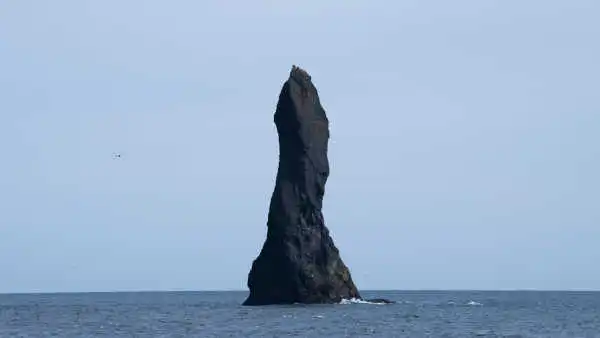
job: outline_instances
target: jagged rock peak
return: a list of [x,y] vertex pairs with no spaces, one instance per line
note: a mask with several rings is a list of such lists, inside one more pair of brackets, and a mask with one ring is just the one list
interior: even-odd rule
[[306,84],[310,83],[311,79],[311,77],[306,70],[303,69],[295,65],[292,65],[292,68],[290,72],[290,78],[292,78],[298,82],[298,83],[306,85]]

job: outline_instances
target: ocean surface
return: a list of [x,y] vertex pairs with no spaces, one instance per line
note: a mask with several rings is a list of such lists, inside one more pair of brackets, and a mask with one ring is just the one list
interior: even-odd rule
[[144,292],[48,294],[0,294],[0,337],[330,337],[589,337],[600,337],[600,292],[545,292],[391,291],[363,291],[363,297],[383,297],[395,300],[398,304],[380,305],[357,302],[345,302],[333,305],[244,307],[239,304],[246,298],[247,292]]

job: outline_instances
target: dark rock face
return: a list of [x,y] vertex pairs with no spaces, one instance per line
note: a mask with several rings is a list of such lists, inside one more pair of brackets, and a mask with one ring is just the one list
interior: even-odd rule
[[267,238],[259,255],[254,261],[246,283],[251,291],[243,305],[291,304],[296,303],[336,303],[343,299],[360,298],[359,292],[353,282],[349,270],[343,262],[324,222],[322,207],[325,186],[329,173],[329,164],[327,154],[329,135],[329,123],[310,76],[303,69],[293,66],[289,79],[285,82],[281,91],[274,118],[279,136],[280,157],[276,183],[269,208]]

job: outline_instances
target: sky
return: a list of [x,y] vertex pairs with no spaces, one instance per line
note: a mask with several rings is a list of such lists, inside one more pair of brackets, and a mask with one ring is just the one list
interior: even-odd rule
[[600,2],[593,0],[480,0],[258,1],[94,1],[68,0],[48,2],[22,0],[0,2],[0,293],[159,290],[245,290],[247,274],[265,239],[267,211],[277,169],[278,147],[273,115],[279,92],[293,63],[306,69],[311,75],[330,120],[330,178],[327,182],[323,213],[334,240],[359,289],[500,289],[579,290],[600,289],[600,175],[600,43]]

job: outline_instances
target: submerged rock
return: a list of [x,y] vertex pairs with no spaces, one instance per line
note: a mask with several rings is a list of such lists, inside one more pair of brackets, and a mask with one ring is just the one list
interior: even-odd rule
[[371,299],[366,299],[365,301],[370,303],[379,304],[396,304],[396,302],[388,299],[382,298],[373,298]]
[[291,304],[296,303],[336,303],[344,299],[361,298],[348,268],[343,262],[325,224],[322,212],[322,203],[329,170],[328,156],[329,124],[325,111],[321,105],[318,94],[309,74],[301,68],[293,66],[289,78],[284,84],[280,93],[274,118],[279,137],[279,166],[267,221],[267,236],[260,253],[253,263],[247,282],[250,293],[243,305]]

